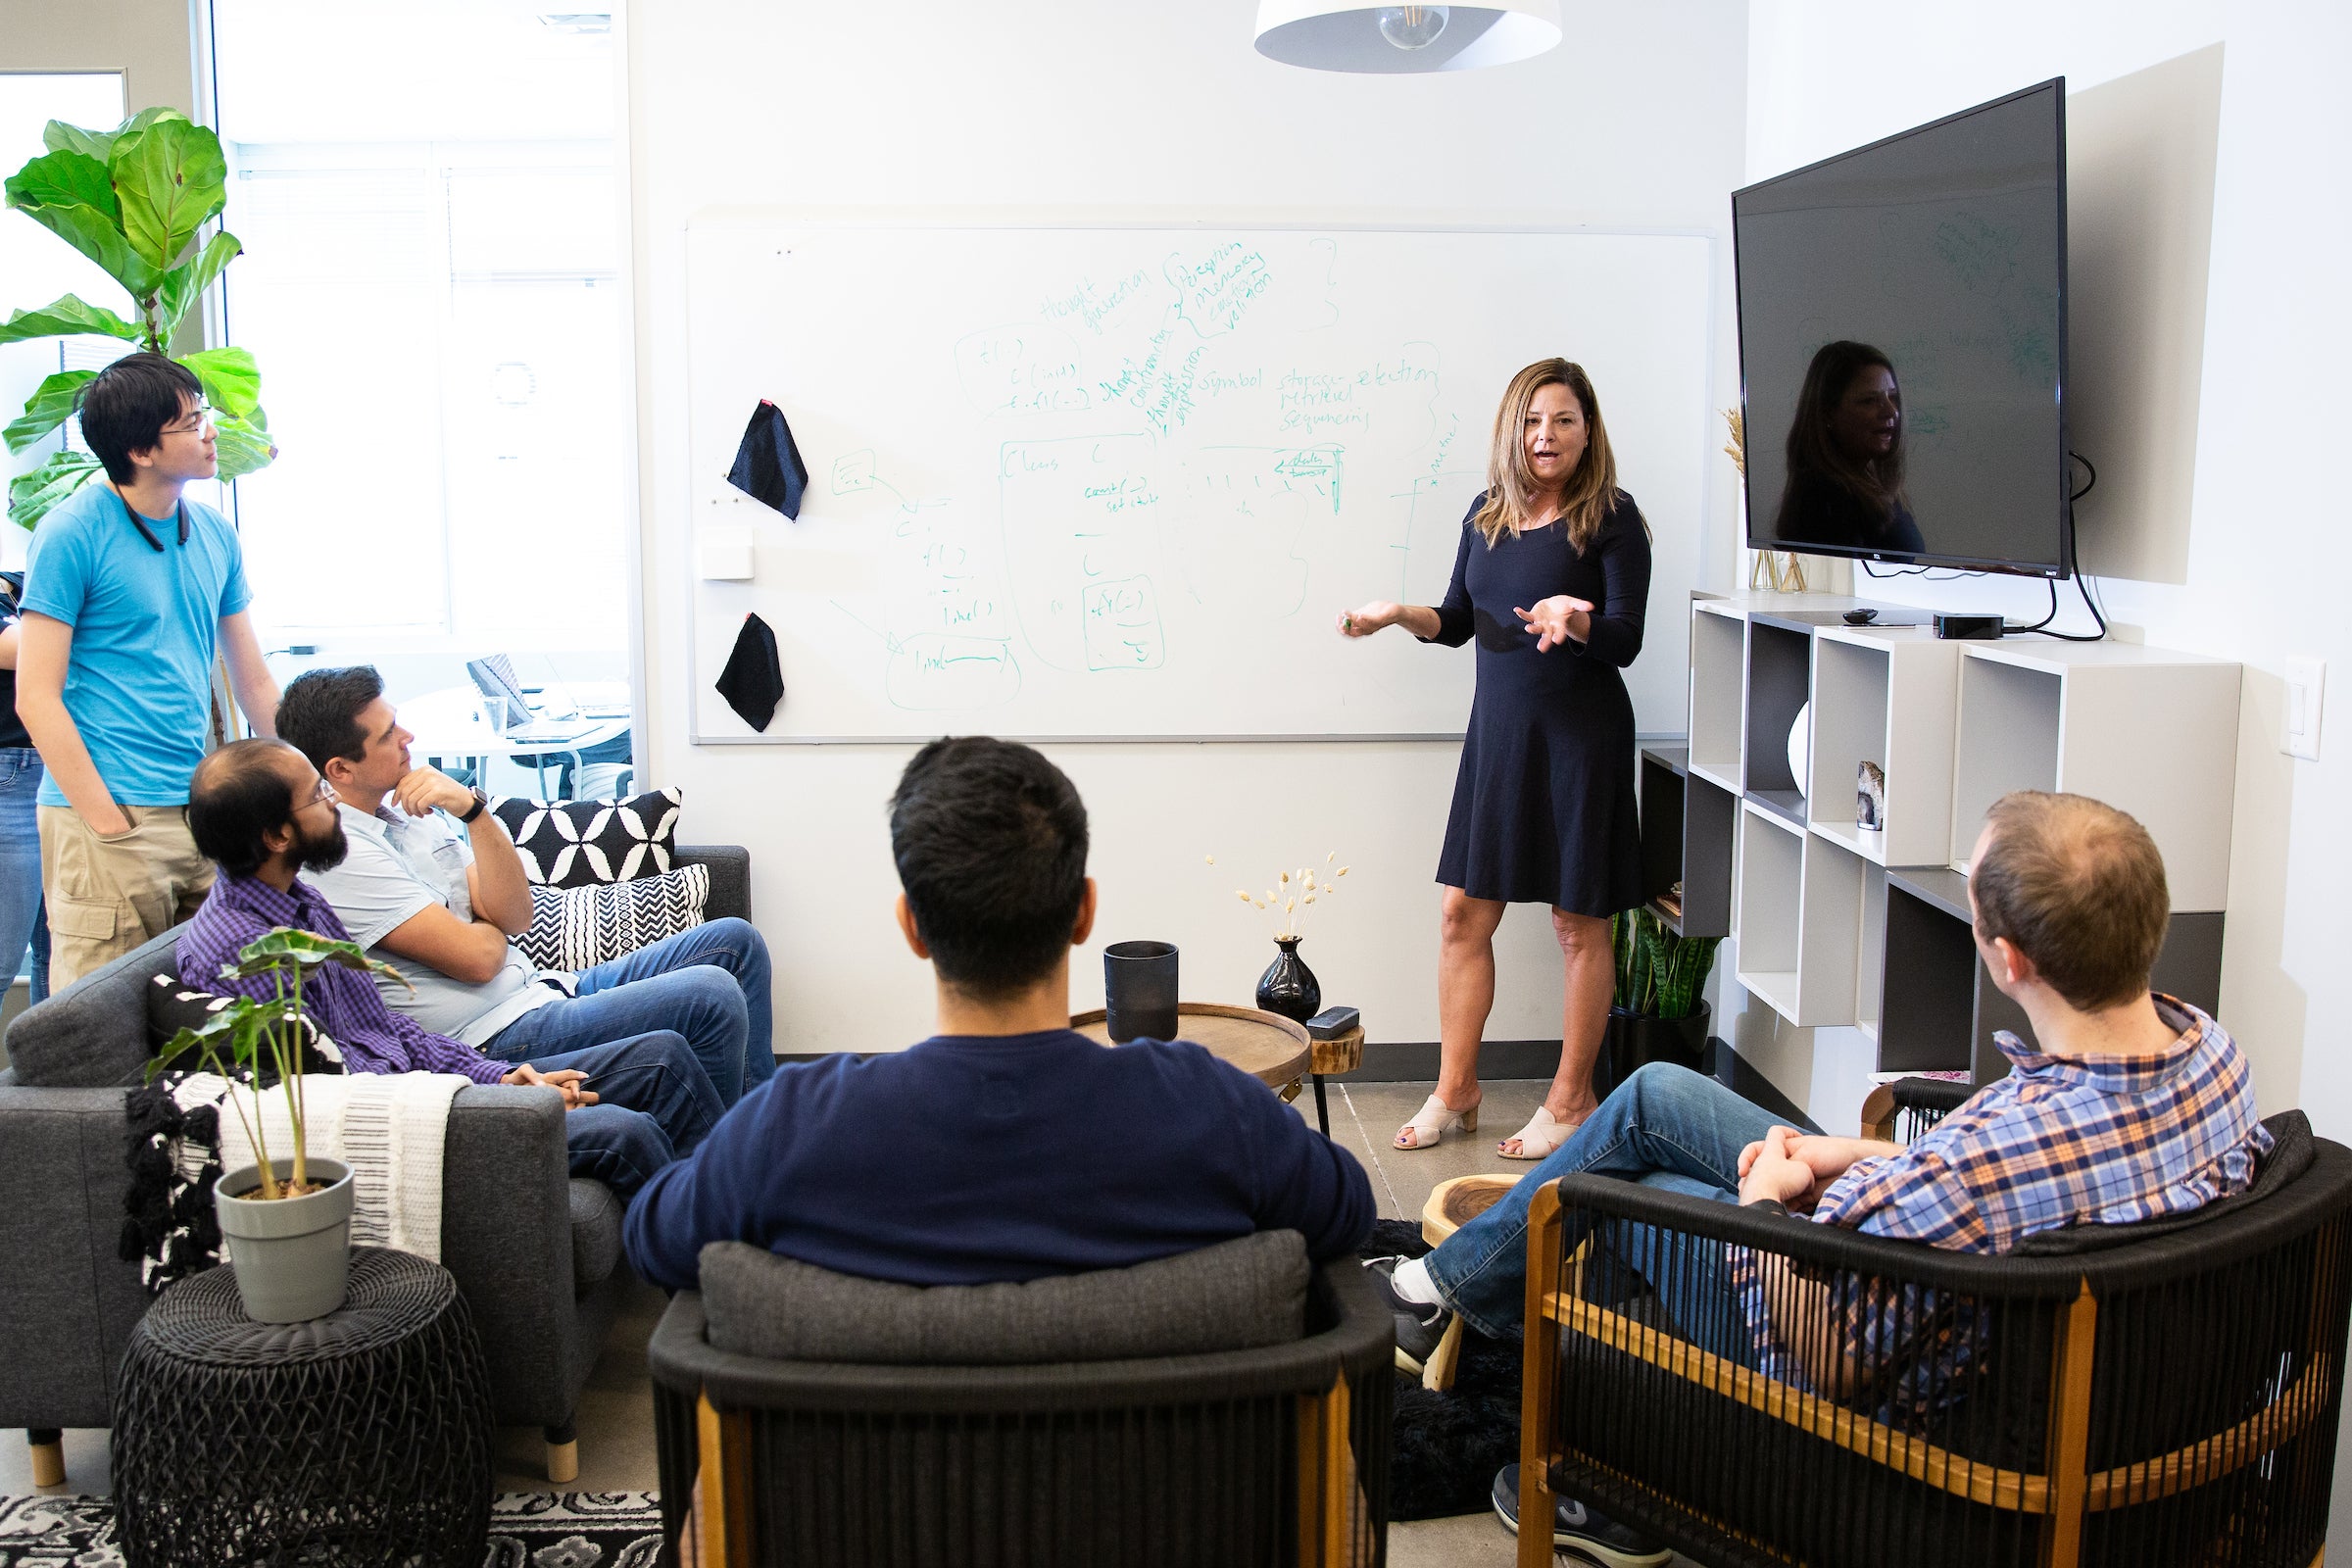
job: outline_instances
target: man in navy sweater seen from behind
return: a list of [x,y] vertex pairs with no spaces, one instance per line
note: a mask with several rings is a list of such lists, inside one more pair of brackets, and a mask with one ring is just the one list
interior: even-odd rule
[[928,744],[908,763],[889,808],[902,936],[936,973],[938,1033],[905,1051],[860,1060],[847,1054],[785,1068],[731,1108],[693,1155],[659,1172],[628,1208],[624,1234],[629,1259],[645,1278],[668,1288],[694,1288],[705,1244],[733,1239],[846,1274],[923,1286],[1013,1281],[1143,1263],[1264,1229],[1298,1230],[1318,1262],[1351,1252],[1367,1238],[1375,1211],[1366,1175],[1353,1157],[1311,1129],[1262,1084],[1193,1044],[1141,1041],[1106,1049],[1068,1029],[1069,950],[1089,939],[1096,907],[1085,809],[1068,778],[1033,749],[981,736]]

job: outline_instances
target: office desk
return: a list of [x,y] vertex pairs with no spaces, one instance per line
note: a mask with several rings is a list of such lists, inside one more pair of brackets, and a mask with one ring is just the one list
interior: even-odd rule
[[566,721],[579,726],[578,732],[566,742],[519,741],[492,730],[481,718],[478,694],[470,688],[450,687],[426,693],[398,705],[399,721],[413,734],[412,756],[437,761],[444,758],[463,758],[477,763],[492,758],[532,757],[542,798],[547,791],[547,759],[569,756],[576,777],[583,752],[627,733],[631,723],[626,716]]

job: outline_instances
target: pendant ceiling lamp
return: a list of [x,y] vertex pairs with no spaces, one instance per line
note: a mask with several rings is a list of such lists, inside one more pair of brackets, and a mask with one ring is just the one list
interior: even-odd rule
[[1260,54],[1281,63],[1317,70],[1360,74],[1419,74],[1475,69],[1526,60],[1557,46],[1562,36],[1557,0],[1488,0],[1476,5],[1396,6],[1349,6],[1342,0],[1259,0],[1254,46]]

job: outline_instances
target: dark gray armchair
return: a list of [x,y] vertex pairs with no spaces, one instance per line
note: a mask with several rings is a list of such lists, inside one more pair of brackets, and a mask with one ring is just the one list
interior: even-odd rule
[[666,1563],[690,1532],[702,1568],[853,1564],[1348,1564],[1375,1568],[1385,1557],[1394,1377],[1392,1317],[1352,1257],[1311,1270],[1297,1233],[1272,1231],[1129,1268],[1014,1284],[920,1288],[849,1278],[728,1241],[702,1250],[700,1289],[675,1296],[650,1346]]
[[[63,1478],[59,1429],[109,1426],[115,1376],[130,1332],[148,1307],[137,1265],[117,1257],[126,1187],[124,1098],[149,1057],[145,994],[154,975],[175,972],[175,937],[167,933],[17,1017],[4,1038],[11,1066],[0,1079],[0,1254],[9,1260],[0,1295],[0,1429],[24,1428],[34,1448],[35,1480],[50,1485]],[[573,1410],[629,1277],[620,1259],[620,1205],[601,1183],[568,1178],[561,1099],[545,1088],[468,1086],[453,1102],[444,1152],[445,1191],[497,1196],[444,1210],[442,1259],[465,1297],[484,1346],[498,1421],[545,1428],[551,1481],[568,1481],[577,1470]],[[739,847],[680,846],[677,862],[710,867],[710,918],[750,915],[749,854]]]

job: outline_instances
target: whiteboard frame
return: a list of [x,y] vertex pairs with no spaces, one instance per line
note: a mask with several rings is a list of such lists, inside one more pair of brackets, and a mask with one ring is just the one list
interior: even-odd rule
[[[1236,229],[1294,232],[1479,233],[1698,238],[1708,242],[1707,318],[1712,338],[1719,315],[1722,230],[1714,226],[1624,224],[1482,217],[1457,213],[1373,216],[1361,210],[1078,208],[947,206],[921,207],[713,206],[687,215],[681,238],[697,229],[748,229],[784,224],[838,230],[1068,230]],[[700,680],[697,627],[700,580],[695,562],[691,451],[677,480],[685,492],[680,550],[688,612],[685,641],[687,744],[694,747],[857,746],[920,747],[936,737],[833,735],[704,735],[699,728]],[[1427,732],[1079,735],[1018,734],[1000,738],[1035,745],[1239,745],[1462,743],[1467,723],[1461,730]],[[1702,522],[1715,504],[1715,464],[1704,463],[1700,490]],[[689,449],[696,429],[693,366],[688,362],[685,393]],[[1718,354],[1708,353],[1705,377],[1707,407],[1716,408]],[[685,341],[693,344],[695,304],[689,268],[684,304]]]

